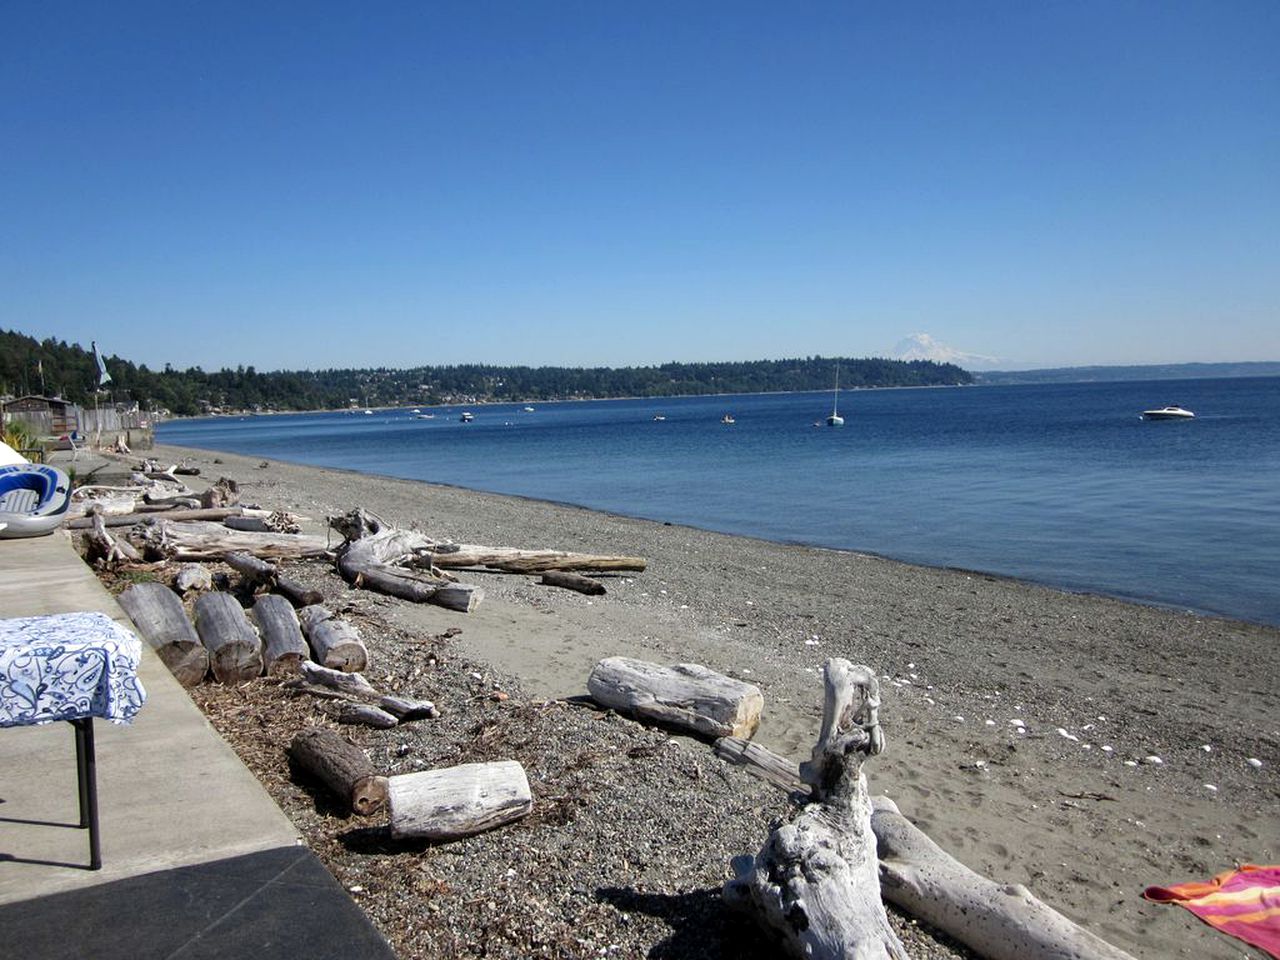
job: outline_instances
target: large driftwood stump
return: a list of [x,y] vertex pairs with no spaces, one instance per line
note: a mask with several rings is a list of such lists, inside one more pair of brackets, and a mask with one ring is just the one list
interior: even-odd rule
[[727,677],[698,664],[678,664],[668,667],[624,657],[612,657],[598,662],[588,680],[588,690],[597,703],[638,718],[712,737],[731,736],[749,737],[758,726],[763,706],[763,697],[758,687]]
[[186,688],[201,683],[209,668],[209,653],[188,618],[179,598],[165,585],[155,582],[136,583],[119,595],[118,601],[135,625],[143,638],[152,648],[177,680]]
[[759,854],[734,858],[735,878],[726,884],[722,893],[726,904],[751,914],[761,926],[778,937],[784,949],[793,957],[821,960],[907,960],[905,950],[890,926],[880,895],[875,839],[871,829],[871,804],[861,766],[866,757],[881,752],[884,739],[878,724],[879,688],[874,672],[841,659],[830,659],[825,666],[825,696],[822,728],[810,760],[801,766],[801,779],[810,785],[814,798],[788,823],[774,831]]
[[296,766],[321,782],[359,815],[368,816],[384,806],[387,798],[387,778],[379,775],[363,751],[331,730],[321,727],[311,727],[297,734],[290,745],[288,752]]
[[[1129,956],[1068,919],[1018,885],[999,884],[972,871],[955,860],[899,812],[894,802],[886,797],[874,797],[871,823],[881,860],[881,897],[994,960],[1042,956],[1054,960],[1133,960]],[[714,744],[718,756],[789,792],[810,789],[800,780],[800,768],[796,763],[763,747],[738,738],[722,738]]]
[[[434,571],[429,557],[436,543],[418,532],[392,528],[375,516],[362,510],[356,510],[346,515],[330,519],[330,526],[344,536],[346,542],[338,554],[337,569],[349,583],[415,602],[430,603],[461,612],[471,612],[484,596],[480,587],[459,583]],[[426,569],[409,569],[424,565]]]
[[222,683],[235,684],[256,678],[262,673],[263,664],[261,639],[240,605],[232,596],[224,593],[212,592],[200,596],[195,602],[196,628],[202,642],[209,652],[210,664],[215,678]]
[[389,777],[390,832],[394,838],[426,838],[436,840],[457,839],[510,823],[528,814],[532,808],[532,797],[525,771],[519,762],[510,760],[466,765]]
[[300,627],[298,617],[289,601],[283,597],[273,594],[263,594],[255,600],[252,615],[264,641],[264,668],[268,675],[298,673],[301,661],[308,658],[308,649]]
[[881,863],[881,886],[884,898],[959,940],[989,960],[1019,960],[1042,957],[1057,960],[1133,960],[1132,956],[1095,936],[1039,900],[1020,884],[998,884],[972,871],[949,855],[901,814],[891,800],[877,796],[871,823],[879,844]]
[[357,672],[365,669],[368,663],[368,651],[353,624],[337,618],[332,611],[321,605],[311,605],[298,610],[298,617],[310,643],[316,661],[327,668],[349,672]]

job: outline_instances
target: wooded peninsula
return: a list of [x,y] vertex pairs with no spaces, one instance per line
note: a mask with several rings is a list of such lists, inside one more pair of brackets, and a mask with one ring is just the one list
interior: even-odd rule
[[[801,391],[831,389],[838,365],[841,388],[896,387],[970,384],[972,375],[954,364],[877,358],[813,357],[735,362],[669,363],[656,366],[613,368],[534,367],[475,364],[388,368],[258,372],[252,365],[210,372],[198,368],[155,370],[112,354],[103,357],[111,379],[105,388],[116,402],[135,403],[146,410],[164,410],[176,415],[196,415],[216,410],[290,411],[461,402],[505,402]],[[56,394],[74,402],[89,403],[99,380],[93,352],[51,337],[41,341],[18,332],[0,330],[0,395]]]

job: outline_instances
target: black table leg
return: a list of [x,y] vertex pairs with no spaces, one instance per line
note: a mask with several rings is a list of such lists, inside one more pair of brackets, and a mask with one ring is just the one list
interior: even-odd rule
[[102,867],[98,818],[98,802],[96,784],[96,762],[92,718],[84,718],[71,721],[75,728],[80,814],[80,827],[89,829],[90,851],[90,869],[96,870]]

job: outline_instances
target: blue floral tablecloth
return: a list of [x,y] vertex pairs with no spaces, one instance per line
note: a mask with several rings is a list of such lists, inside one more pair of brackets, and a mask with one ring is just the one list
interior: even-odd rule
[[147,697],[137,676],[142,646],[134,635],[102,613],[86,612],[0,620],[0,727],[20,726],[93,717],[119,722],[130,722]]

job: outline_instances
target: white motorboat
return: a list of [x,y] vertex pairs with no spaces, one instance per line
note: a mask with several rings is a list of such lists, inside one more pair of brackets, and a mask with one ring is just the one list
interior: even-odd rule
[[720,423],[728,425],[736,423],[736,419],[730,414],[726,413],[721,419]]
[[1170,405],[1160,408],[1144,410],[1141,415],[1143,419],[1150,420],[1191,419],[1196,418],[1193,412],[1176,405]]
[[465,423],[474,421],[474,416],[471,412],[465,411],[459,416],[460,421]]

